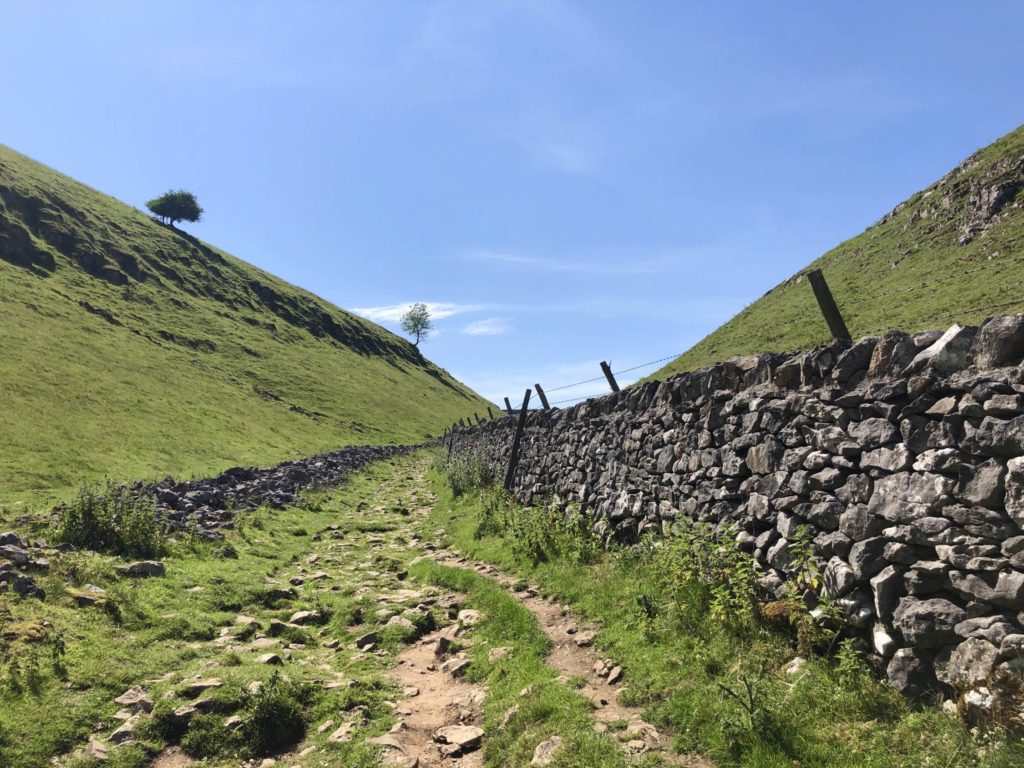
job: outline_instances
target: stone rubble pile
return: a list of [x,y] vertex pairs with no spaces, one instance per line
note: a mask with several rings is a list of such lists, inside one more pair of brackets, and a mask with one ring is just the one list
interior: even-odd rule
[[349,446],[334,452],[283,463],[267,469],[247,467],[231,468],[213,478],[180,482],[169,479],[153,485],[136,484],[135,490],[155,496],[159,513],[175,528],[196,527],[201,535],[216,537],[218,529],[232,527],[236,511],[266,506],[281,508],[294,502],[300,492],[306,489],[339,485],[348,475],[374,461],[409,452],[412,446]]
[[[735,528],[737,545],[756,559],[767,600],[784,596],[790,588],[792,551],[802,530],[809,532],[824,575],[823,595],[841,612],[849,632],[862,636],[874,660],[897,688],[912,696],[937,689],[954,698],[968,716],[997,708],[1001,691],[1021,682],[1024,653],[1024,316],[995,317],[980,325],[912,335],[896,331],[792,355],[768,354],[737,359],[660,382],[650,382],[566,409],[532,412],[528,419],[513,491],[521,502],[550,501],[563,507],[573,502],[599,536],[630,542],[646,531],[667,533],[686,519]],[[516,422],[506,418],[454,433],[453,455],[475,453],[504,474]]]

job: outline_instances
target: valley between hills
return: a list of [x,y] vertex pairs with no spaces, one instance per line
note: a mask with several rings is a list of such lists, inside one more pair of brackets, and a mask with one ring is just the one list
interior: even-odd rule
[[[801,270],[645,382],[562,411],[504,416],[452,432],[452,424],[497,409],[403,338],[7,148],[0,147],[0,438],[0,766],[12,768],[307,768],[391,766],[606,768],[671,766],[1008,768],[1024,763],[1023,603],[1020,467],[1024,435],[1024,299],[1024,129],[1015,130],[811,265],[827,275],[856,340],[830,340]],[[528,460],[500,487],[513,433]]]

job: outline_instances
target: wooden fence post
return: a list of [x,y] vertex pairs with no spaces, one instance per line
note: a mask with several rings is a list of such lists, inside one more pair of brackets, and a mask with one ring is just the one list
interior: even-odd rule
[[488,406],[487,410],[489,419],[493,420],[495,416],[493,410]]
[[512,414],[512,407],[508,397],[504,397],[504,400],[506,408],[507,413],[510,417]]
[[550,406],[545,394],[540,384],[538,382],[534,387],[534,388],[538,395],[542,404],[544,410],[550,410]]
[[819,307],[835,340],[852,341],[851,336],[827,283],[820,269],[816,269],[806,273]]
[[477,425],[482,424],[483,421],[479,415],[475,412],[474,413],[474,418],[476,419]]
[[523,402],[514,436],[506,475],[504,485],[505,491],[511,491],[515,473],[518,464],[520,443],[521,437],[524,429],[527,416],[527,411],[531,393],[531,389],[526,389]]
[[450,461],[452,452],[455,434],[454,426],[449,432],[448,437],[448,449],[447,453],[448,461]]
[[616,381],[609,365],[606,361],[602,361],[600,365],[610,387],[613,392],[619,392],[620,390],[619,386]]

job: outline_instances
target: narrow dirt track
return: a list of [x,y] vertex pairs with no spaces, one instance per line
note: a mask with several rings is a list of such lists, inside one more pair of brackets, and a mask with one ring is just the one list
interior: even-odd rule
[[473,726],[479,724],[481,707],[485,694],[482,688],[467,683],[449,673],[435,652],[438,642],[443,639],[452,639],[458,629],[457,625],[429,634],[402,653],[391,677],[402,687],[406,697],[396,710],[401,720],[391,734],[400,745],[403,759],[385,757],[385,764],[399,765],[411,768],[431,768],[435,766],[449,766],[453,768],[478,768],[483,765],[482,754],[479,749],[460,756],[446,756],[433,736],[446,726]]
[[[672,752],[669,738],[643,719],[642,709],[621,702],[624,678],[622,670],[612,660],[602,656],[592,645],[597,630],[578,621],[569,608],[555,601],[542,598],[536,589],[515,590],[518,580],[489,564],[470,561],[458,553],[427,542],[424,547],[430,557],[443,566],[468,569],[495,581],[532,613],[551,642],[552,649],[546,661],[566,682],[573,678],[585,681],[580,692],[592,702],[595,731],[605,732],[625,722],[626,727],[616,733],[623,751],[631,758],[654,753],[663,764],[695,768],[713,768],[713,764],[699,756],[681,756]],[[466,694],[458,692],[459,683],[430,672],[426,678],[439,687],[429,696],[420,695],[406,700],[402,705],[409,714],[406,723],[434,723],[451,718],[450,702]],[[406,651],[400,659],[394,678],[404,685],[423,673],[430,661],[432,638]],[[428,493],[426,500],[429,505],[414,510],[412,519],[425,517],[436,500],[434,494]],[[422,503],[424,490],[429,487],[422,469],[416,475]],[[441,762],[420,762],[421,766],[446,765]],[[445,692],[445,686],[452,688],[452,693]],[[469,766],[473,763],[455,763]],[[447,709],[446,717],[440,712]]]
[[515,586],[520,580],[505,574],[492,565],[471,561],[450,550],[442,550],[433,554],[438,563],[452,567],[468,568],[499,583],[534,615],[553,645],[546,662],[566,681],[573,678],[585,681],[580,692],[590,700],[594,708],[595,730],[606,732],[611,724],[626,723],[626,728],[618,733],[621,745],[628,755],[637,756],[650,753],[656,754],[664,764],[694,768],[713,768],[714,764],[699,756],[681,756],[670,751],[670,739],[644,720],[642,710],[620,702],[625,682],[622,670],[610,659],[601,655],[592,645],[596,628],[583,624],[576,619],[569,608],[556,601],[541,597],[535,588],[516,591]]

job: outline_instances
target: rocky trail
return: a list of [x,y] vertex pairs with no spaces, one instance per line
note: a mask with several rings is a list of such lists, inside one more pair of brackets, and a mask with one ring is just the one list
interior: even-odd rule
[[[278,676],[318,691],[322,703],[287,747],[241,763],[244,768],[320,768],[377,764],[407,768],[481,768],[488,738],[484,723],[485,685],[467,680],[478,627],[487,618],[465,595],[418,581],[408,574],[412,564],[429,559],[446,568],[468,570],[495,583],[530,612],[551,642],[546,662],[561,685],[574,688],[591,703],[592,730],[618,742],[627,761],[646,765],[707,766],[702,760],[672,754],[668,737],[643,720],[641,710],[623,703],[624,672],[594,648],[595,629],[581,622],[564,606],[489,565],[469,561],[449,548],[443,531],[428,532],[428,517],[436,501],[426,476],[429,457],[416,454],[381,462],[354,480],[358,491],[324,491],[317,501],[259,513],[277,525],[241,518],[227,542],[245,542],[266,557],[266,548],[283,547],[282,532],[307,533],[295,521],[317,520],[317,528],[260,576],[251,600],[232,613],[219,615],[211,638],[175,630],[164,643],[167,659],[160,671],[121,675],[124,684],[88,738],[52,762],[56,766],[102,765],[132,746],[152,742],[153,733],[175,733],[146,764],[152,768],[239,766],[239,760],[191,738],[193,726],[212,729],[223,739],[252,738],[252,699]],[[159,619],[178,626],[195,601],[214,599],[227,588],[224,577],[185,578],[172,596],[158,599]],[[117,579],[133,589],[157,588],[191,566],[172,557],[136,574],[120,570]],[[563,745],[558,735],[531,744],[531,766],[552,765]],[[104,601],[125,594],[115,581],[93,601],[78,600],[71,614],[103,608]],[[486,657],[493,662],[512,652],[511,643],[495,644],[492,636]],[[513,717],[518,707],[513,705],[498,722]],[[520,703],[530,695],[529,689],[519,692]]]
[[[447,567],[470,569],[497,582],[530,611],[552,643],[547,663],[556,670],[563,684],[573,679],[584,681],[579,691],[593,704],[594,730],[602,733],[622,724],[617,734],[623,750],[629,756],[656,755],[663,764],[702,768],[713,765],[700,757],[673,755],[669,749],[669,739],[643,718],[641,709],[623,704],[624,676],[622,668],[600,654],[594,646],[595,629],[578,621],[567,607],[555,600],[542,597],[536,589],[488,564],[471,561],[435,542],[425,542],[423,548],[431,559]],[[461,722],[472,720],[474,708],[466,703],[482,703],[484,691],[452,679],[464,662],[456,658],[438,667],[438,660],[444,657],[443,646],[465,626],[465,615],[473,612],[463,611],[454,629],[441,630],[423,639],[400,656],[395,677],[410,690],[418,693],[404,702],[399,711],[403,716],[399,732],[411,732],[420,746],[427,742],[423,735],[439,723],[457,719]],[[531,764],[541,766],[549,764],[560,744],[556,737],[539,745]],[[429,757],[435,750],[433,746],[418,752],[421,766],[444,765],[444,761]],[[473,766],[481,764],[468,758],[456,765]],[[428,507],[415,513],[421,515],[429,511]],[[431,493],[430,504],[437,502]]]

